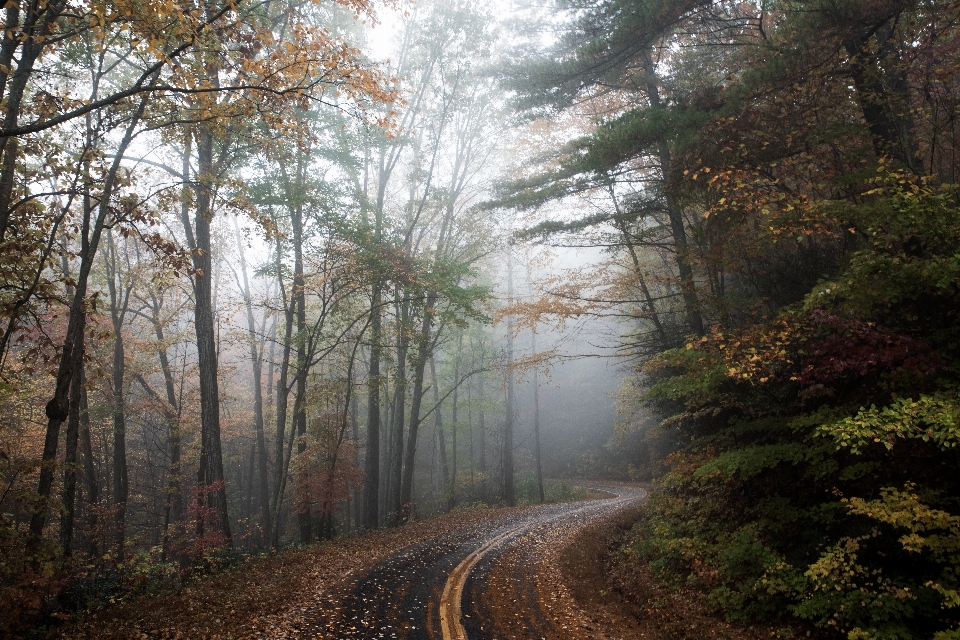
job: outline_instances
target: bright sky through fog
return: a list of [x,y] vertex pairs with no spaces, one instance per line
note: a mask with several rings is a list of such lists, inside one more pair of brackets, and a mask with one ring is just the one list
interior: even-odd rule
[[384,60],[393,56],[393,51],[395,47],[394,40],[402,25],[402,9],[390,7],[380,4],[377,10],[377,16],[380,23],[368,31],[368,52],[374,60]]

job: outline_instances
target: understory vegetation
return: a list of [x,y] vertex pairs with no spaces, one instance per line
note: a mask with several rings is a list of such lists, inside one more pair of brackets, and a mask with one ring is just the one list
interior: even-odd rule
[[644,366],[649,387],[643,395],[684,442],[667,460],[670,469],[661,479],[636,550],[663,576],[680,577],[704,589],[708,599],[731,619],[746,621],[793,616],[821,628],[846,632],[850,638],[948,637],[958,623],[960,552],[958,454],[957,350],[960,345],[957,280],[960,220],[950,194],[895,175],[879,175],[868,204],[834,209],[838,224],[852,224],[863,234],[834,276],[821,282],[801,301],[780,310],[768,320],[739,330],[720,329],[659,355]]

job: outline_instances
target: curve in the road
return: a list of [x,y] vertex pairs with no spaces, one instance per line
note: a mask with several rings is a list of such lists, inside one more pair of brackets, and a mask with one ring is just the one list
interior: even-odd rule
[[[462,621],[463,617],[462,605],[464,589],[474,567],[490,553],[500,548],[504,543],[520,537],[535,527],[540,527],[561,519],[567,518],[574,514],[568,511],[545,518],[540,517],[532,521],[525,522],[502,533],[487,541],[461,561],[449,575],[440,599],[439,610],[442,636],[443,640],[470,640]],[[624,496],[609,491],[609,487],[604,489],[612,494],[614,500],[622,500]],[[585,505],[573,513],[583,512],[590,507]],[[646,492],[641,491],[641,496]]]
[[304,636],[321,640],[373,639],[422,640],[459,640],[499,637],[536,638],[553,637],[555,611],[548,602],[545,611],[538,593],[542,588],[537,572],[544,548],[552,549],[581,524],[600,514],[611,514],[642,498],[644,492],[638,487],[602,487],[615,495],[610,499],[540,506],[519,512],[501,512],[486,520],[453,530],[401,550],[357,578],[328,593],[316,613],[316,621]]

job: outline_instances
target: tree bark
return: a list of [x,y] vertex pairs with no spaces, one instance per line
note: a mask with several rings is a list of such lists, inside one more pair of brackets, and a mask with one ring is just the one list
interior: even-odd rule
[[83,348],[81,344],[80,351],[79,365],[74,371],[71,384],[65,447],[63,503],[63,511],[60,524],[60,545],[64,556],[69,556],[71,552],[75,517],[77,464],[77,452],[80,427],[81,397],[83,385]]
[[371,341],[367,401],[368,407],[365,464],[364,509],[364,528],[375,529],[379,526],[380,445],[380,393],[381,377],[380,370],[381,348],[381,281],[377,277],[371,287],[371,302],[370,306],[371,320]]
[[286,428],[289,393],[288,377],[292,347],[292,334],[295,309],[291,299],[287,296],[282,276],[281,261],[282,252],[279,237],[276,241],[276,262],[278,285],[284,309],[284,334],[279,376],[276,386],[276,412],[275,469],[274,498],[272,507],[273,515],[273,535],[271,543],[274,548],[278,547],[281,524],[280,512],[285,484],[284,439]]
[[421,329],[418,339],[418,349],[414,377],[414,386],[411,401],[410,423],[404,461],[403,476],[401,486],[401,522],[406,522],[412,515],[412,493],[414,477],[418,434],[421,420],[420,415],[424,390],[424,380],[426,364],[430,356],[432,344],[432,325],[434,310],[437,300],[437,294],[434,290],[427,293]]
[[[88,530],[92,532],[96,530],[98,522],[97,511],[99,504],[99,486],[94,465],[85,377],[85,373],[81,358],[80,374],[79,427],[79,436],[80,444],[83,454],[85,486],[86,490]],[[89,551],[91,556],[100,556],[100,551],[94,536],[89,537]]]
[[441,485],[443,493],[449,496],[451,475],[445,433],[443,428],[442,415],[440,408],[440,398],[438,380],[436,374],[435,360],[431,355],[430,360],[430,369],[432,392],[435,407],[434,412],[434,431],[438,445],[441,474]]
[[531,335],[531,348],[534,359],[533,393],[534,407],[534,435],[535,457],[539,498],[541,504],[545,503],[545,496],[542,467],[541,450],[540,425],[539,381],[539,369],[536,359],[537,352],[536,335],[535,328]]
[[[302,203],[291,207],[291,220],[293,235],[294,263],[294,272],[293,297],[295,302],[298,340],[297,341],[297,371],[294,421],[297,435],[297,452],[300,456],[306,449],[306,385],[309,367],[307,355],[307,335],[305,300],[305,285],[303,259],[303,220]],[[311,539],[311,516],[309,503],[298,511],[298,526],[301,544],[308,544]],[[298,167],[298,183],[303,184],[302,175],[303,167],[301,162]]]
[[124,388],[125,380],[125,350],[122,330],[132,284],[128,282],[125,290],[119,290],[118,281],[120,277],[117,262],[117,253],[112,234],[107,232],[108,251],[104,259],[107,274],[114,339],[111,404],[113,416],[114,437],[113,466],[113,507],[116,511],[114,523],[114,541],[117,557],[122,558],[124,554],[126,509],[129,493],[128,472],[126,450],[126,422]]
[[458,334],[457,352],[455,357],[453,381],[455,386],[453,390],[451,412],[451,476],[450,497],[448,506],[448,510],[452,510],[457,503],[458,448],[458,437],[457,433],[458,423],[458,401],[460,378],[460,369],[463,337],[463,333],[461,330]]
[[196,529],[199,537],[203,537],[205,525],[203,515],[206,508],[210,509],[211,525],[226,546],[233,546],[228,510],[221,445],[219,387],[217,375],[218,361],[212,298],[212,264],[210,224],[214,214],[212,207],[212,182],[215,177],[213,167],[213,133],[206,124],[200,124],[197,133],[198,175],[194,187],[196,202],[194,221],[195,248],[193,254],[193,264],[196,274],[194,281],[194,320],[197,342],[201,424],[201,445],[198,475],[197,500],[199,515]]
[[394,396],[394,408],[392,424],[393,437],[396,447],[392,464],[391,494],[389,498],[390,525],[395,526],[399,524],[402,507],[402,494],[401,490],[404,446],[403,441],[405,428],[407,384],[406,362],[410,343],[409,326],[410,322],[409,313],[410,299],[409,294],[405,294],[400,306],[398,325],[397,369]]
[[486,502],[489,497],[488,486],[488,470],[487,468],[485,414],[483,404],[485,400],[484,387],[484,376],[482,372],[478,376],[478,424],[479,471],[481,478],[480,495],[482,501]]

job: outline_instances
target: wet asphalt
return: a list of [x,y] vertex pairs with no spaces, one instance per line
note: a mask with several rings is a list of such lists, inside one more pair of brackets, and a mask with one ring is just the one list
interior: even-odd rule
[[540,506],[494,515],[488,520],[448,532],[426,542],[403,549],[365,573],[349,580],[331,593],[307,637],[326,640],[370,639],[443,640],[439,612],[440,599],[450,573],[465,558],[492,538],[512,531],[477,562],[466,581],[462,601],[462,624],[470,640],[543,640],[568,636],[555,623],[548,605],[550,595],[539,593],[552,587],[539,585],[538,574],[546,553],[583,525],[636,504],[644,497],[643,489],[629,485],[601,486],[595,487],[618,495],[614,498]]

